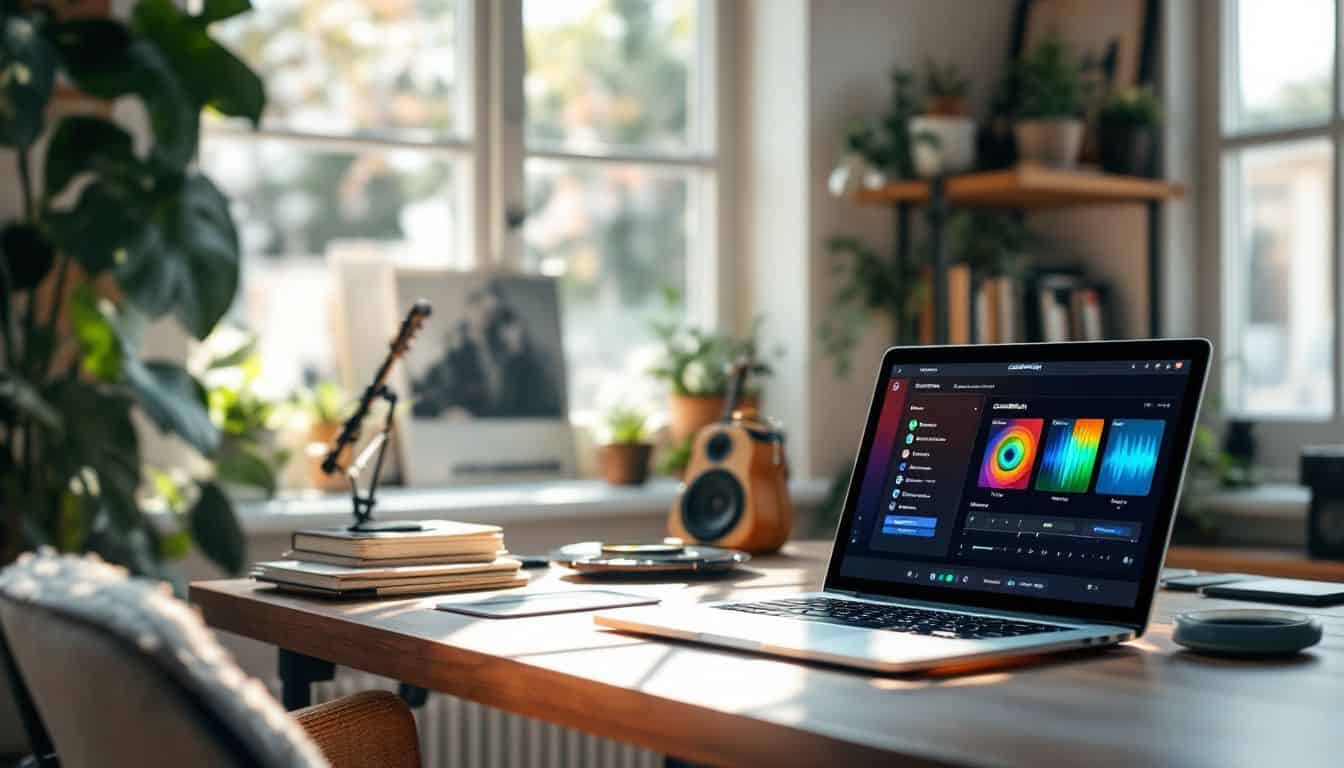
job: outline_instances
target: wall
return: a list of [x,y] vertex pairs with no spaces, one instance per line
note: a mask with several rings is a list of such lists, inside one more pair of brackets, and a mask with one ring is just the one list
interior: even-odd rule
[[[830,477],[852,457],[871,393],[873,366],[892,336],[885,322],[874,322],[854,354],[855,367],[846,378],[837,377],[815,341],[817,324],[828,313],[835,286],[825,240],[836,234],[856,235],[885,255],[893,248],[892,213],[879,208],[861,208],[828,195],[825,182],[841,151],[845,130],[854,118],[881,115],[890,96],[888,74],[895,65],[922,71],[927,56],[954,62],[972,79],[974,110],[981,115],[1009,56],[1016,0],[846,0],[755,0],[744,4],[743,109],[740,151],[744,152],[741,278],[753,311],[766,314],[768,337],[785,341],[789,348],[767,396],[772,411],[792,428],[794,468],[810,476]],[[1166,175],[1193,187],[1187,200],[1166,206],[1163,221],[1166,336],[1191,333],[1194,327],[1195,161],[1191,149],[1198,106],[1194,99],[1195,34],[1199,16],[1194,4],[1163,0],[1164,29],[1159,67],[1167,86]],[[1113,286],[1121,309],[1121,330],[1130,336],[1147,334],[1146,225],[1143,207],[1036,214],[1027,223],[1059,251],[1058,260],[1082,263]],[[923,227],[915,215],[916,243]]]
[[889,74],[894,65],[922,70],[927,55],[955,63],[973,80],[975,109],[981,111],[1008,55],[1015,0],[847,0],[755,0],[744,4],[742,146],[744,154],[743,262],[740,268],[752,308],[767,316],[767,337],[788,344],[768,394],[771,411],[791,428],[793,467],[808,476],[830,477],[853,456],[871,394],[873,366],[891,337],[883,323],[874,323],[854,354],[855,365],[848,377],[838,378],[815,342],[817,325],[829,310],[835,284],[825,240],[836,234],[855,234],[887,254],[893,237],[891,213],[879,208],[860,208],[827,195],[825,182],[839,155],[847,125],[855,118],[880,115],[889,100]]

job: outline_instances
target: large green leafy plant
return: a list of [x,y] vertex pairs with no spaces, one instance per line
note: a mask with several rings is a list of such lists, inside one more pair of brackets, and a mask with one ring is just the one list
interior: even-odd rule
[[[126,23],[105,19],[62,20],[47,3],[0,0],[0,143],[15,150],[23,218],[5,225],[0,242],[0,361],[0,511],[0,556],[7,560],[23,549],[41,545],[97,552],[140,573],[160,574],[164,555],[179,554],[193,539],[214,562],[235,573],[244,565],[242,538],[233,508],[213,477],[192,478],[166,499],[175,524],[161,527],[144,512],[140,487],[145,474],[132,414],[137,412],[208,459],[218,451],[222,436],[209,417],[205,390],[181,365],[165,360],[142,360],[140,338],[149,320],[172,315],[193,338],[204,339],[229,308],[239,283],[239,242],[226,199],[211,181],[193,168],[203,109],[258,123],[266,100],[262,82],[244,63],[210,37],[210,24],[250,10],[248,0],[204,0],[195,14],[184,13],[172,0],[140,0]],[[134,137],[121,124],[91,116],[71,116],[47,126],[48,105],[61,79],[88,96],[105,100],[125,99],[142,104],[149,135]],[[40,179],[32,173],[39,145],[45,148]]]

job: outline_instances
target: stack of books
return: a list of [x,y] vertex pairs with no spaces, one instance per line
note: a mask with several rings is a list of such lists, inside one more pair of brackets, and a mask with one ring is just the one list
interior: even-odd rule
[[500,527],[447,521],[422,521],[423,530],[414,532],[352,532],[342,528],[300,530],[292,536],[292,549],[284,554],[285,559],[257,563],[252,576],[285,591],[332,597],[372,597],[425,594],[514,587],[526,584],[528,579],[520,573],[521,562],[507,556]]

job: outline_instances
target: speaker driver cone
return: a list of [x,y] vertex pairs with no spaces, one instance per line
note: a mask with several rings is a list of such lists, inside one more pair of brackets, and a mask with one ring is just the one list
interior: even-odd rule
[[699,541],[714,541],[726,535],[737,525],[743,514],[744,502],[744,492],[740,483],[729,471],[715,468],[705,473],[691,483],[683,495],[681,503],[682,522],[687,532]]

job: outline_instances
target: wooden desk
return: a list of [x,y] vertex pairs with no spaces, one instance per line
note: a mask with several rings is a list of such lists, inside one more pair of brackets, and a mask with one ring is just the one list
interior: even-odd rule
[[[1145,638],[1118,648],[1043,659],[1037,664],[974,673],[887,677],[614,633],[596,628],[587,614],[500,621],[477,620],[429,609],[442,598],[343,603],[285,596],[244,579],[193,584],[190,595],[212,626],[308,655],[697,762],[725,766],[799,765],[864,766],[903,760],[902,764],[1147,766],[1154,765],[1340,765],[1344,743],[1344,607],[1314,610],[1327,625],[1325,641],[1301,657],[1270,662],[1213,659],[1182,652],[1170,640],[1172,613],[1191,608],[1251,605],[1161,592],[1153,627]],[[780,556],[761,558],[735,580],[694,583],[666,598],[675,601],[757,597],[818,586],[830,544],[799,543]],[[575,588],[557,568],[531,589]]]

